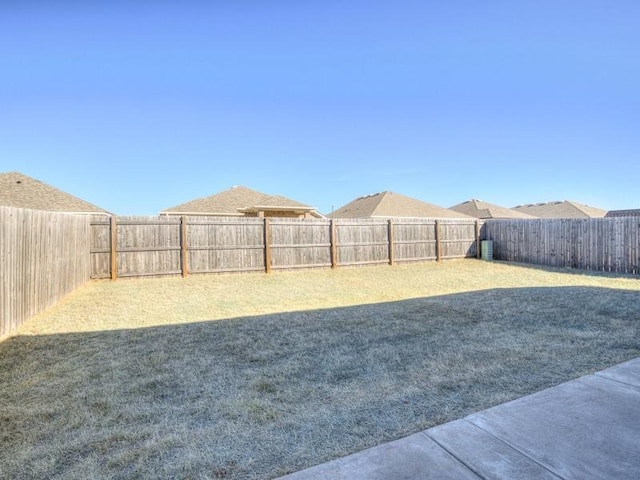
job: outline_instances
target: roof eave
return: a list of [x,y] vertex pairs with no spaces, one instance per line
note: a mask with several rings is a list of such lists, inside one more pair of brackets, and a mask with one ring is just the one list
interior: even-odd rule
[[163,211],[159,212],[159,216],[177,215],[200,216],[233,216],[240,217],[244,215],[238,213],[222,212],[224,213],[218,212],[205,212],[183,211]]
[[262,211],[266,210],[277,211],[293,211],[310,212],[316,209],[312,207],[296,206],[286,206],[264,205],[256,205],[250,207],[238,208],[237,210],[241,212],[248,211],[246,212]]

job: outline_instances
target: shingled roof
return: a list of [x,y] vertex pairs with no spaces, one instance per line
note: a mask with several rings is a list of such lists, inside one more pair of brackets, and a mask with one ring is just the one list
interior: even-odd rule
[[601,218],[605,216],[607,211],[575,202],[566,200],[562,201],[522,205],[512,208],[516,211],[529,214],[541,218]]
[[447,209],[396,193],[386,191],[384,192],[363,196],[356,199],[331,213],[328,217],[335,218],[370,218],[374,217],[379,218],[401,217],[446,218],[471,218],[467,215]]
[[72,213],[93,214],[100,214],[111,215],[107,211],[81,199],[19,172],[0,173],[0,205],[38,210]]
[[609,218],[624,217],[640,217],[640,209],[628,209],[624,210],[616,210],[608,211],[605,217]]
[[536,218],[535,216],[479,200],[475,199],[472,199],[450,207],[450,209],[479,219],[505,219],[509,218],[524,219],[531,219]]
[[271,195],[256,191],[243,186],[236,186],[205,198],[199,198],[161,211],[159,215],[199,215],[222,216],[255,216],[268,211],[271,216],[277,216],[278,211],[284,216],[295,214],[303,216],[323,217],[313,207],[285,197],[276,195]]

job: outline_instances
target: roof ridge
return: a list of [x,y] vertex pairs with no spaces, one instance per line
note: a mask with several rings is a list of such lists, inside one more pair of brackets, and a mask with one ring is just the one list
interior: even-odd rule
[[568,200],[563,201],[580,212],[584,214],[589,215],[589,213],[582,207],[588,207],[587,205],[578,203],[574,201]]
[[161,214],[175,214],[178,212],[196,212],[214,215],[226,214],[235,215],[241,212],[252,211],[257,208],[266,209],[270,207],[277,209],[292,209],[297,208],[315,212],[316,208],[309,205],[282,195],[274,195],[258,191],[245,186],[234,186],[208,196],[194,199],[165,209],[160,211]]

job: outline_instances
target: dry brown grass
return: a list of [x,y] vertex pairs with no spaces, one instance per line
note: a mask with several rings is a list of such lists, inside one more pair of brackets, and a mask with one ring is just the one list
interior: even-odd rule
[[452,261],[429,264],[257,274],[92,282],[20,328],[16,335],[0,344],[0,478],[133,478],[268,478],[300,469],[426,428],[640,355],[640,283],[638,279],[475,261]]
[[188,323],[196,321],[225,319],[257,315],[369,304],[434,296],[496,288],[519,288],[565,286],[586,286],[638,290],[640,283],[636,278],[602,274],[586,274],[578,271],[542,268],[530,268],[513,264],[467,260],[454,260],[441,263],[412,264],[406,265],[280,272],[269,274],[194,275],[184,279],[175,277],[94,281],[79,289],[53,308],[23,325],[17,334],[24,335],[113,330]]

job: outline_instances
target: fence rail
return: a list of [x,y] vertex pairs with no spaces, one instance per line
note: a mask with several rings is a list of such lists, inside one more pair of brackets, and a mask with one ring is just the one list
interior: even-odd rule
[[61,298],[89,280],[91,271],[89,254],[90,236],[89,217],[6,207],[0,207],[0,337],[15,329],[24,321],[54,304]]
[[619,217],[614,218],[562,219],[504,220],[486,220],[485,225],[485,238],[493,241],[493,254],[496,259],[516,262],[590,270],[631,274],[640,274],[640,217]]
[[130,217],[94,218],[91,222],[91,256],[92,278],[110,278],[138,276],[228,272],[270,271],[279,269],[312,268],[435,260],[478,256],[480,222],[474,220],[396,219],[350,220],[213,217],[184,216],[180,217]]

